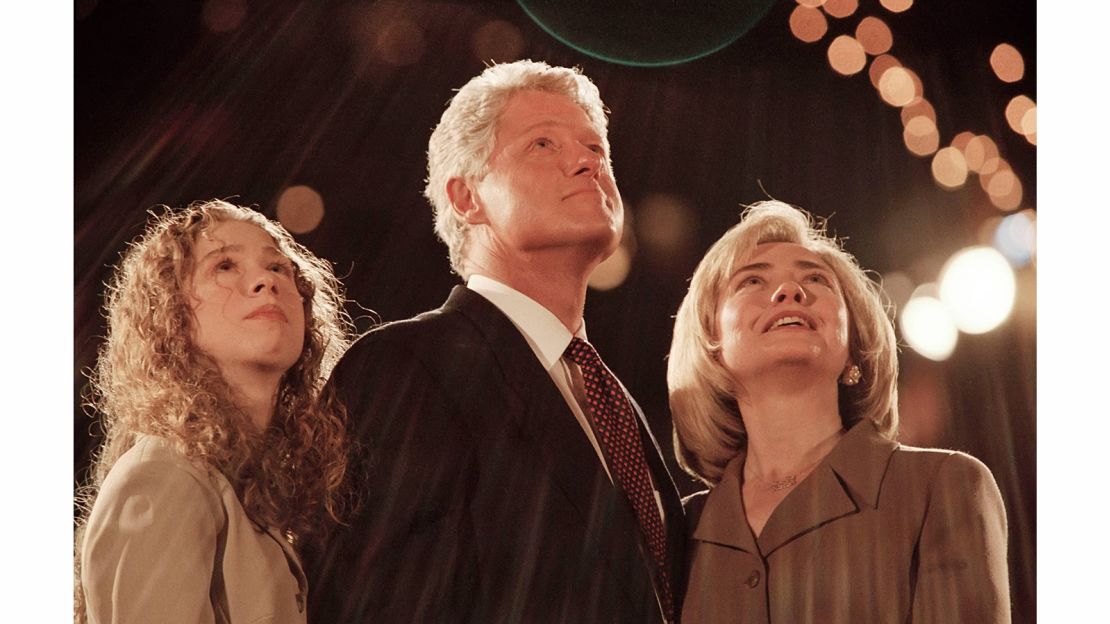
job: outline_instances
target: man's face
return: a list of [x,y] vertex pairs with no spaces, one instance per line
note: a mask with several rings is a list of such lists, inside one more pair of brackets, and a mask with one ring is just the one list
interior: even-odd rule
[[471,224],[487,225],[485,242],[495,254],[516,257],[566,248],[592,251],[599,262],[610,255],[619,243],[623,227],[623,205],[613,177],[603,138],[583,109],[566,96],[538,91],[522,91],[511,96],[500,117],[486,175],[474,188],[475,214],[470,217]]

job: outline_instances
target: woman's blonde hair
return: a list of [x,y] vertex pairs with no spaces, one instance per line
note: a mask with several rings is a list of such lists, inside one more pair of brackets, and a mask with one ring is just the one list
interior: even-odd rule
[[[330,265],[293,240],[285,228],[250,209],[215,200],[195,203],[182,210],[153,213],[144,233],[129,246],[106,287],[107,334],[90,377],[89,405],[99,414],[104,439],[94,459],[89,482],[78,491],[77,500],[83,511],[77,527],[76,545],[79,549],[84,526],[101,485],[117,460],[144,434],[164,437],[184,456],[205,464],[227,477],[249,517],[262,526],[276,528],[297,541],[342,520],[351,501],[346,488],[348,459],[344,409],[331,390],[322,391],[326,378],[350,342],[353,327],[344,308],[343,291]],[[274,419],[263,433],[230,401],[230,389],[211,360],[193,345],[194,319],[189,299],[194,247],[199,234],[224,221],[248,222],[262,228],[293,263],[296,286],[304,301],[305,337],[303,352],[280,382]]]
[[730,228],[709,250],[696,269],[677,314],[669,357],[667,376],[678,464],[687,472],[713,487],[720,479],[725,466],[746,445],[746,433],[734,394],[732,380],[721,361],[717,324],[720,295],[738,266],[762,243],[785,242],[799,244],[824,259],[839,281],[849,314],[849,355],[851,362],[860,367],[862,374],[858,385],[840,387],[840,414],[846,428],[865,418],[874,422],[882,435],[893,437],[897,427],[897,347],[892,323],[883,302],[880,286],[870,279],[852,255],[843,250],[839,241],[826,235],[824,224],[802,210],[775,200],[755,203],[746,209],[739,224]]

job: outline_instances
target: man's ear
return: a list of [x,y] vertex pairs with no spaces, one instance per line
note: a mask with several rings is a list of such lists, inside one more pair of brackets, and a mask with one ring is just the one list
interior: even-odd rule
[[487,223],[484,207],[471,181],[461,177],[453,177],[448,180],[446,187],[447,193],[453,209],[463,220],[470,225],[482,224]]

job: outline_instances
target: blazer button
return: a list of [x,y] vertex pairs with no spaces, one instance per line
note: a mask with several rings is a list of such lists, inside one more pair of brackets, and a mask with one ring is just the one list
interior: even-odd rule
[[746,585],[753,589],[757,587],[760,581],[761,577],[759,570],[753,570],[747,580]]

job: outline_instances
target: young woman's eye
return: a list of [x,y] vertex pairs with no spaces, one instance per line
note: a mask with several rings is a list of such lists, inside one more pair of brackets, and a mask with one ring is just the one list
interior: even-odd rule
[[756,275],[750,275],[745,277],[738,281],[736,288],[740,289],[752,286],[757,286],[763,283],[763,279]]

